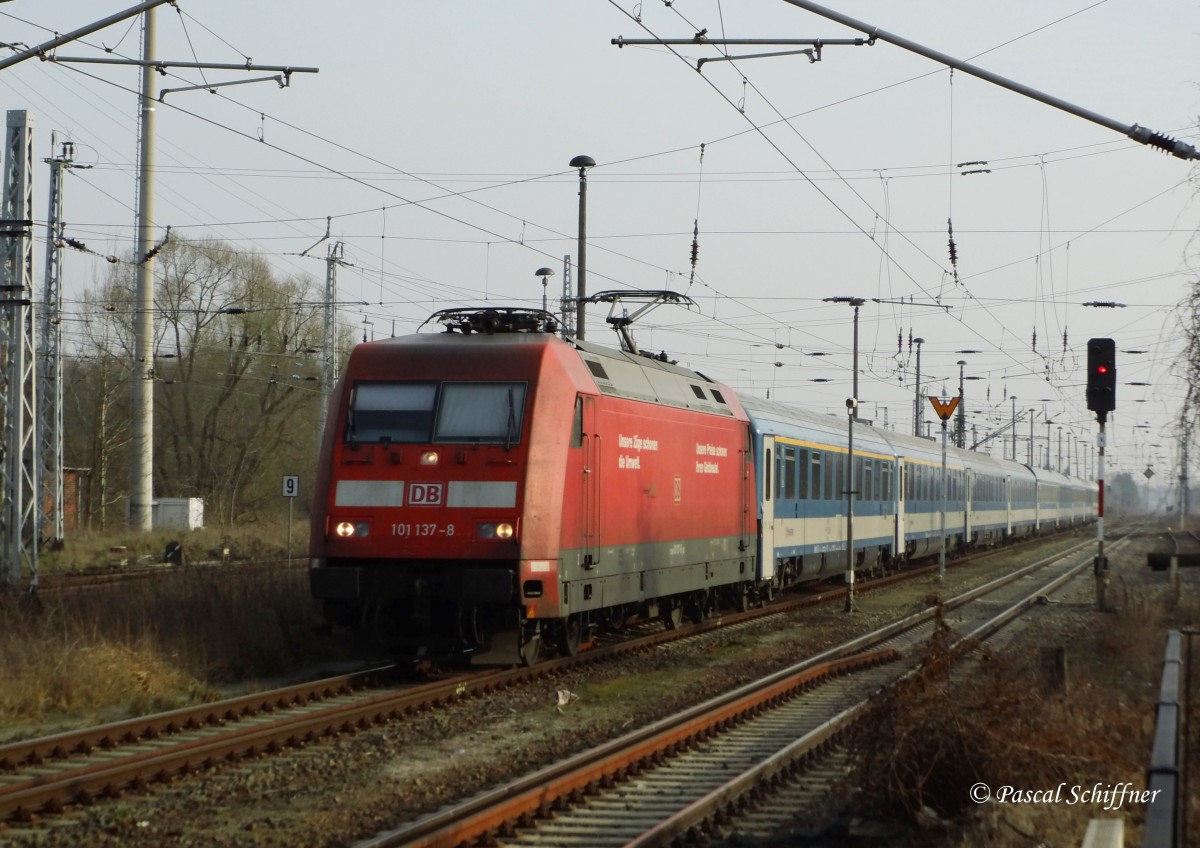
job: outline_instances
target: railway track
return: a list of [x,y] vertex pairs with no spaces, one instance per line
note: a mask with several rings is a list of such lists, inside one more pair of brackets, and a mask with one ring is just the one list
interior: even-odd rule
[[[307,571],[308,566],[306,558],[298,557],[292,559],[252,560],[238,560],[234,561],[208,560],[189,561],[183,565],[164,562],[147,563],[143,561],[130,565],[115,565],[72,571],[45,571],[39,574],[37,593],[51,596],[90,590],[100,586],[118,585],[163,579],[176,579],[183,575],[215,570],[235,571],[290,570],[298,572]],[[27,594],[32,590],[26,577],[18,590]]]
[[[962,594],[763,679],[503,786],[361,844],[357,848],[431,848],[478,844],[513,846],[581,845],[649,848],[697,839],[739,814],[752,798],[795,773],[865,714],[871,694],[919,667],[920,646],[951,610],[959,620],[953,652],[979,644],[1046,595],[1091,567],[1090,544],[1080,544],[1072,553],[1058,554]],[[1025,579],[1046,570],[1032,590]]]
[[1195,532],[1177,528],[1176,529],[1164,528],[1162,532],[1167,542],[1166,548],[1150,552],[1148,556],[1148,565],[1155,571],[1167,571],[1183,567],[1200,567],[1200,536]]
[[[624,639],[603,641],[593,649],[575,657],[549,660],[531,668],[466,673],[423,684],[398,684],[388,679],[391,669],[376,669],[89,729],[0,746],[0,820],[27,821],[77,805],[120,794],[216,764],[280,750],[394,720],[559,673],[589,663],[602,662],[628,653],[647,651],[671,641],[700,638],[715,630],[749,625],[768,617],[781,617],[808,605],[840,600],[845,593],[840,587],[775,602],[769,608],[724,616],[672,631],[655,630]],[[898,580],[927,575],[931,567],[859,584],[858,592],[884,587]]]

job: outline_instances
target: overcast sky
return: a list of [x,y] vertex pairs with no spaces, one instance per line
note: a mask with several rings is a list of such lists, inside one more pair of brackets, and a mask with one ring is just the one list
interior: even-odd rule
[[[860,310],[860,396],[864,416],[910,431],[916,359],[909,337],[923,337],[921,376],[933,393],[957,393],[960,358],[967,361],[966,403],[980,436],[1017,410],[1034,409],[1043,452],[1049,414],[1053,463],[1057,464],[1058,428],[1094,444],[1095,419],[1083,406],[1086,339],[1111,335],[1120,350],[1118,366],[1121,385],[1110,437],[1110,465],[1137,475],[1153,463],[1162,482],[1178,474],[1172,430],[1182,392],[1170,369],[1180,348],[1176,307],[1194,279],[1198,209],[1193,164],[1135,143],[1121,134],[887,44],[823,47],[819,63],[802,55],[714,62],[722,47],[613,47],[612,39],[752,38],[845,39],[860,34],[780,0],[611,2],[599,0],[260,2],[185,1],[158,9],[159,59],[320,67],[319,74],[293,73],[289,89],[268,82],[169,94],[158,110],[157,225],[184,237],[221,239],[240,251],[264,255],[282,273],[324,277],[326,219],[350,266],[338,272],[341,319],[359,338],[411,333],[434,309],[487,302],[540,308],[543,290],[534,270],[551,266],[550,306],[557,311],[565,256],[575,254],[579,176],[567,163],[579,153],[597,160],[588,177],[588,289],[673,289],[694,299],[696,307],[661,306],[634,328],[639,343],[749,393],[843,415],[851,387],[852,309],[822,302],[831,295],[876,298]],[[829,0],[838,11],[1119,122],[1197,143],[1200,11],[1196,3],[1148,4],[1128,0],[965,3],[946,0]],[[76,143],[78,165],[66,186],[67,233],[98,253],[126,255],[133,246],[138,69],[32,60],[0,72],[1,105],[34,114],[38,158],[51,156],[51,133]],[[13,0],[0,5],[0,42],[36,45],[133,5],[79,0]],[[58,50],[59,57],[140,56],[140,22],[121,23]],[[75,251],[66,255],[65,311],[78,317],[80,295],[103,279],[104,263]],[[256,78],[265,73],[180,70],[159,79],[165,88]],[[615,343],[599,305],[588,312],[587,339]],[[48,170],[39,168],[34,191],[43,221]],[[780,51],[786,47],[730,47],[729,55]],[[690,262],[694,226],[699,229],[698,263]],[[1084,307],[1090,301],[1115,301],[1125,308]],[[952,222],[957,264],[950,259],[948,222]],[[46,236],[38,230],[38,275]]]

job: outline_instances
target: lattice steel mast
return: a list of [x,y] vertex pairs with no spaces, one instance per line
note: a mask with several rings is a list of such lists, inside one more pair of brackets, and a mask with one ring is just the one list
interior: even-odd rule
[[325,429],[329,402],[337,377],[338,366],[337,345],[337,267],[343,263],[344,245],[339,240],[328,247],[326,275],[325,294],[323,309],[323,334],[320,391],[321,392],[319,425],[317,434],[318,444]]
[[23,569],[28,568],[32,587],[36,589],[38,532],[37,521],[38,465],[34,437],[37,396],[35,369],[36,330],[33,306],[33,117],[24,110],[10,110],[7,114],[4,156],[3,202],[0,213],[3,229],[3,268],[0,301],[0,402],[4,430],[0,477],[0,582],[11,587],[20,583]]
[[47,224],[45,279],[38,324],[40,349],[37,436],[41,476],[40,537],[52,546],[61,546],[65,536],[64,518],[63,387],[61,345],[61,310],[62,262],[64,223],[62,218],[64,171],[74,165],[75,151],[73,142],[63,142],[61,156],[44,160],[51,168]]

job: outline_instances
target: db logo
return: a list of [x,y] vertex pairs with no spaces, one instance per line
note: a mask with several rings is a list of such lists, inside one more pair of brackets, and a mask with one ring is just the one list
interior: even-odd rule
[[408,488],[407,504],[415,506],[442,506],[444,499],[444,483],[409,483]]

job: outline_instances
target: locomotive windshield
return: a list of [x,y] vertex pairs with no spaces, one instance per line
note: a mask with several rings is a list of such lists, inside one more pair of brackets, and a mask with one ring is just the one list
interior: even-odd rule
[[352,394],[345,437],[349,443],[502,443],[510,445],[520,440],[526,384],[513,382],[379,383],[357,383]]

